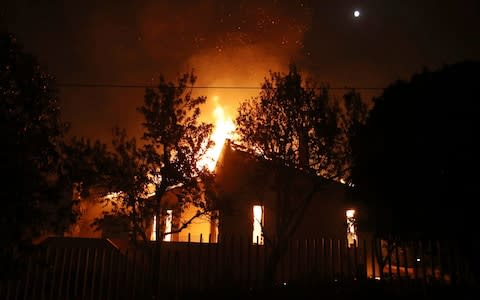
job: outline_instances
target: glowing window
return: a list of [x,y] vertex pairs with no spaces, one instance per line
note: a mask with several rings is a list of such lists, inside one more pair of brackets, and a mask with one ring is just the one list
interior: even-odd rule
[[154,216],[152,228],[150,239],[152,241],[156,241],[156,216]]
[[167,214],[165,220],[165,225],[164,236],[163,241],[171,241],[171,239],[172,233],[171,235],[172,227],[172,215],[173,211],[171,210],[167,210],[166,212]]
[[356,216],[355,218],[356,211],[352,209],[346,211],[347,229],[347,237],[348,247],[351,247],[356,243],[358,247],[358,239],[356,231]]
[[262,245],[264,244],[263,235],[262,228],[263,230],[264,220],[264,207],[259,205],[255,205],[254,207],[253,205],[253,242],[254,244],[259,243],[257,244]]

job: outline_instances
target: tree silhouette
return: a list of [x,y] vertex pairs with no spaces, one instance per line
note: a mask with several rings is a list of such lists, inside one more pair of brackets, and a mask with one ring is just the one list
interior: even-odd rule
[[[287,250],[288,244],[315,194],[331,180],[339,181],[345,178],[348,172],[348,154],[345,135],[348,125],[346,120],[341,124],[340,119],[344,117],[337,102],[333,101],[328,92],[328,87],[318,88],[314,83],[304,80],[296,67],[292,65],[287,74],[272,72],[262,85],[262,91],[258,97],[245,101],[241,104],[236,121],[241,144],[253,155],[259,157],[265,167],[258,171],[258,178],[254,178],[260,190],[266,185],[275,191],[274,228],[262,228],[265,242],[272,250],[267,262],[266,277],[267,284],[272,284],[278,263]],[[301,183],[293,178],[299,174],[300,170]]]
[[475,238],[477,213],[472,209],[472,199],[478,199],[478,187],[479,149],[477,144],[479,107],[480,62],[463,62],[443,67],[436,71],[426,71],[413,75],[409,81],[398,81],[389,86],[378,99],[375,99],[375,105],[365,125],[360,127],[352,145],[355,161],[352,179],[355,185],[355,193],[357,198],[367,205],[370,217],[364,225],[369,227],[380,237],[391,235],[420,238],[436,238],[456,240],[465,245],[466,255],[474,257],[472,249],[479,249]]
[[[13,35],[0,32],[0,139],[2,143],[0,154],[0,166],[3,177],[0,192],[2,207],[0,211],[0,237],[2,253],[7,253],[0,264],[8,266],[6,260],[13,259],[31,245],[34,240],[43,234],[51,232],[61,233],[76,217],[72,210],[71,192],[68,188],[69,179],[63,167],[65,159],[60,146],[67,126],[60,118],[60,111],[54,79],[40,67],[35,57],[24,52]],[[2,271],[8,271],[7,267],[2,267]]]
[[[139,108],[145,119],[143,124],[145,131],[143,138],[146,143],[146,151],[149,163],[153,166],[149,173],[155,179],[154,214],[157,220],[161,220],[161,216],[166,213],[167,206],[161,201],[165,194],[176,187],[177,208],[182,208],[187,203],[193,204],[198,209],[195,217],[209,213],[211,208],[204,196],[208,187],[206,183],[211,182],[211,174],[206,168],[200,169],[199,162],[212,145],[210,138],[212,130],[212,125],[198,122],[200,111],[199,106],[206,102],[206,97],[193,97],[191,87],[196,83],[196,77],[192,72],[180,76],[176,82],[168,82],[161,76],[157,87],[146,89],[143,106]],[[162,240],[164,235],[160,227],[161,223],[157,222],[155,231],[157,240]],[[193,220],[188,220],[182,224],[177,224],[177,231],[186,227]]]
[[128,232],[131,240],[135,242],[139,237],[146,242],[149,238],[147,235],[147,230],[153,217],[152,204],[149,198],[153,190],[152,186],[154,181],[150,173],[152,167],[148,160],[147,150],[143,147],[138,147],[135,138],[128,139],[125,131],[118,128],[114,128],[111,149],[113,150],[93,152],[98,161],[94,165],[97,170],[96,181],[91,183],[89,187],[97,187],[96,195],[105,207],[104,213],[96,218],[93,225],[102,230],[108,232],[112,227],[116,228],[120,227],[122,232]]
[[[83,139],[74,139],[65,146],[66,152],[77,160],[70,160],[69,168],[78,180],[77,185],[83,192],[94,191],[96,197],[104,206],[103,214],[97,217],[92,225],[106,233],[113,229],[122,233],[127,232],[134,243],[139,238],[145,241],[150,239],[147,232],[155,216],[157,221],[155,231],[156,241],[162,241],[165,235],[179,232],[187,227],[198,217],[210,217],[214,214],[212,202],[215,194],[212,188],[214,174],[200,166],[199,162],[212,144],[210,137],[212,125],[203,123],[198,124],[197,120],[200,113],[199,105],[205,102],[205,97],[192,97],[188,86],[194,86],[196,78],[191,72],[180,77],[176,83],[168,82],[161,76],[158,88],[146,88],[144,105],[138,109],[145,117],[144,128],[143,145],[138,146],[135,138],[128,138],[126,131],[118,128],[114,128],[112,144],[108,146],[98,141],[93,144]],[[162,221],[168,210],[174,210],[176,215],[181,215],[188,204],[196,208],[196,212],[189,220],[181,219],[174,223],[171,232],[164,232]],[[174,196],[175,201],[166,200],[167,192]]]

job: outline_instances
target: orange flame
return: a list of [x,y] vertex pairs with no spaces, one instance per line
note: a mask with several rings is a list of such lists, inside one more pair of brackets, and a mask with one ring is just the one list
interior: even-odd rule
[[214,96],[213,99],[216,103],[216,107],[212,113],[215,119],[215,126],[210,139],[215,143],[207,152],[204,156],[199,163],[199,167],[206,166],[210,171],[214,170],[221,151],[226,139],[231,139],[233,136],[233,131],[235,130],[235,126],[232,119],[229,116],[225,115],[224,109],[222,107],[218,102],[218,96]]

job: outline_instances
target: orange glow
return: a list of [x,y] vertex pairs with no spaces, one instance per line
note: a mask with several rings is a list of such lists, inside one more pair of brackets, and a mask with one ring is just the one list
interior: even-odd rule
[[346,213],[346,217],[349,218],[353,218],[355,214],[355,210],[351,209],[349,210],[347,210]]
[[263,206],[258,205],[254,205],[256,206],[253,206],[253,243],[256,244],[263,245],[263,234],[264,214],[264,210]]
[[214,170],[216,163],[218,159],[224,143],[226,139],[231,139],[233,135],[233,131],[235,130],[235,126],[231,118],[225,114],[224,110],[218,102],[218,96],[214,96],[213,99],[216,105],[213,114],[215,121],[215,126],[212,134],[211,139],[215,144],[210,148],[202,159],[199,163],[199,167],[206,166],[210,171]]
[[358,247],[358,239],[356,227],[356,216],[355,218],[356,211],[353,209],[351,209],[346,211],[347,227],[347,235],[348,247],[352,247],[356,242]]
[[[201,242],[205,243],[209,241],[209,236],[211,242],[216,242],[215,232],[212,231],[212,221],[208,215],[197,216],[187,227],[178,233],[178,242]],[[191,204],[187,204],[184,208],[181,217],[180,221],[181,223],[189,220],[197,214],[198,208]],[[219,228],[214,228],[216,232]]]
[[156,216],[154,216],[152,227],[151,235],[150,236],[150,240],[152,241],[156,241]]
[[172,234],[171,235],[172,227],[172,215],[173,211],[171,210],[167,210],[167,215],[165,219],[165,228],[163,241],[167,241],[170,242]]

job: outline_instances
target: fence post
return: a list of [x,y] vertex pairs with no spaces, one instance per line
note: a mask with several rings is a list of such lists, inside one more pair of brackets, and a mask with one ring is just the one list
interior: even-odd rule
[[[36,293],[35,293],[37,289],[39,273],[39,265],[38,261],[36,261],[34,270],[35,268],[33,279],[32,289],[31,295],[32,295],[31,299],[35,299]],[[38,260],[38,257],[37,258]]]
[[311,262],[311,248],[313,248],[309,245],[311,244],[311,240],[309,239],[305,239],[305,244],[304,242],[305,250],[306,251],[303,251],[305,255],[305,259],[303,261],[304,268],[303,271],[305,275],[306,277],[307,275],[307,280],[305,283],[309,288],[311,285],[311,277],[313,264]]
[[399,280],[401,279],[400,266],[399,249],[399,239],[397,239],[395,250],[396,269],[397,279]]
[[27,271],[24,291],[24,295],[23,299],[26,300],[28,295],[29,290],[30,276],[31,278],[30,274],[32,273],[32,258],[33,257],[29,256],[27,262]]
[[68,262],[67,281],[67,283],[65,289],[65,294],[67,297],[71,297],[70,292],[70,283],[72,279],[72,273],[73,263],[75,256],[74,257],[75,249],[76,248],[71,248],[70,250],[70,254]]
[[372,272],[372,276],[373,280],[376,280],[376,260],[375,249],[376,242],[375,244],[375,239],[372,239],[371,242],[371,260]]
[[252,262],[251,255],[251,239],[248,238],[248,235],[246,240],[247,246],[247,280],[246,285],[247,283],[247,288],[250,288],[251,284],[251,266]]
[[288,271],[288,277],[289,281],[293,281],[293,262],[294,252],[293,241],[288,241],[288,245],[289,249],[288,253],[289,253]]
[[296,256],[297,270],[296,274],[297,276],[297,280],[300,280],[301,276],[301,260],[302,254],[301,256],[300,240],[296,240],[297,255]]
[[128,250],[127,250],[125,254],[124,261],[125,269],[124,286],[125,288],[124,295],[129,295],[129,289],[131,289],[132,288],[129,280],[130,267],[129,266],[129,254],[131,255]]
[[197,277],[198,290],[201,291],[202,289],[201,284],[202,286],[201,282],[202,266],[201,268],[202,262],[202,258],[203,240],[203,236],[201,232],[200,237],[200,243],[196,246],[198,246],[198,250],[197,271],[198,276]]
[[405,277],[408,281],[409,279],[408,263],[408,259],[407,255],[409,246],[409,242],[408,241],[404,244],[406,245],[404,248],[403,254],[404,262]]
[[444,273],[443,262],[442,247],[442,243],[438,239],[436,243],[437,247],[438,259],[439,264],[440,278],[440,282],[444,283]]
[[[164,281],[166,284],[168,286],[172,280],[175,285],[176,277],[174,276],[177,276],[175,272],[176,272],[175,268],[176,268],[175,262],[174,260],[173,266],[173,270],[172,272],[170,271],[171,257],[172,256],[170,247],[169,249],[168,247],[166,254],[166,258],[163,264],[161,264],[161,260],[160,260],[156,271],[158,275],[157,284],[157,294],[159,294],[159,288],[161,284],[161,277],[160,273],[164,273]],[[171,273],[173,273],[173,279],[170,278],[172,277]],[[173,256],[175,260],[175,252]]]
[[133,267],[132,273],[132,277],[133,277],[131,281],[132,282],[131,289],[132,289],[131,293],[131,299],[135,299],[136,298],[135,294],[136,292],[137,270],[137,255],[136,257],[137,251],[137,246],[139,246],[135,243],[133,251],[133,264],[132,269]]
[[389,247],[390,247],[390,243],[392,243],[392,248],[393,246],[393,241],[391,241],[391,237],[389,237],[389,239],[387,243],[387,247],[388,263],[389,280],[391,283],[393,279],[392,272],[392,261],[393,249],[390,250]]
[[[357,267],[355,263],[355,250],[354,245],[350,247],[348,240],[345,241],[345,246],[343,247],[345,252],[346,268],[346,278],[344,279],[348,280],[355,279],[356,269]],[[342,264],[340,268],[343,268]]]
[[149,264],[146,263],[146,259],[145,257],[147,253],[148,248],[145,247],[145,243],[142,248],[141,255],[141,259],[140,263],[141,267],[140,278],[140,288],[143,292],[144,298],[146,295],[150,295],[148,290],[145,285],[146,280],[149,273]]
[[239,287],[242,288],[243,286],[243,235],[240,235],[238,244],[239,246],[239,256],[238,254],[239,262],[239,271],[238,275],[239,281]]
[[52,275],[50,286],[50,292],[49,299],[53,299],[55,291],[56,285],[56,276],[58,265],[58,253],[60,249],[61,248],[53,248],[53,269],[51,269],[52,272],[51,277]]
[[[346,278],[344,278],[343,261],[343,254],[342,239],[338,239],[337,242],[338,257],[339,267],[339,277],[338,279],[342,281]],[[347,254],[348,256],[348,251]]]
[[461,284],[463,279],[462,277],[461,268],[460,256],[458,252],[459,251],[457,242],[455,244],[451,246],[452,269],[452,282],[454,281],[455,284]]
[[431,271],[431,277],[432,281],[434,281],[436,280],[435,269],[435,257],[433,249],[433,244],[432,240],[428,240],[428,247],[430,254],[431,259],[430,257]]
[[234,249],[235,241],[235,235],[231,235],[230,242],[230,255],[229,260],[230,266],[228,267],[229,269],[228,273],[229,271],[231,277],[230,280],[234,281],[235,279],[235,274],[237,269],[235,265],[235,247]]
[[221,241],[220,237],[221,238],[223,238],[223,235],[218,237],[216,246],[215,247],[215,270],[214,275],[215,273],[214,280],[214,284],[218,284],[219,272],[219,249]]
[[258,288],[259,286],[259,259],[260,261],[259,254],[259,236],[257,236],[256,239],[256,250],[255,271],[255,288]]
[[313,286],[317,283],[319,274],[318,257],[319,248],[318,245],[318,239],[314,239],[313,242],[313,256],[314,272],[315,270],[314,276],[315,276],[312,280],[311,286]]
[[327,275],[327,244],[326,246],[325,238],[322,237],[321,241],[322,255],[322,280],[325,281],[326,281]]
[[91,285],[91,299],[94,299],[95,293],[95,279],[97,271],[97,262],[98,250],[96,247],[94,251],[94,256],[92,268],[92,273],[91,278],[92,276]]
[[100,275],[100,279],[98,297],[101,298],[102,298],[103,294],[103,287],[104,275],[105,269],[104,271],[105,263],[105,254],[106,248],[102,248],[101,251],[101,256]]
[[212,248],[211,241],[211,235],[210,233],[208,237],[207,252],[206,256],[205,273],[205,277],[204,275],[205,281],[205,289],[209,289],[210,287],[210,279],[211,267],[210,265],[211,261],[210,256],[211,246]]
[[329,246],[330,262],[331,270],[330,268],[331,274],[330,280],[331,279],[335,279],[335,265],[334,252],[333,241],[331,237],[329,240]]
[[62,299],[62,293],[64,278],[65,266],[67,263],[66,258],[67,260],[67,249],[69,248],[64,248],[63,251],[62,261],[61,268],[60,278],[58,295],[58,299]]
[[0,290],[0,297],[2,294],[2,289],[5,289],[5,299],[9,299],[10,297],[10,290],[11,290],[10,286],[11,280],[9,279],[5,280],[7,281],[1,282],[0,283],[0,288],[6,285],[6,287],[1,289]]
[[414,272],[414,279],[417,280],[418,280],[419,276],[418,271],[418,261],[419,257],[418,250],[418,243],[414,241],[412,242],[413,244],[414,256],[413,260]]
[[77,257],[77,261],[75,273],[74,288],[74,297],[78,297],[78,285],[79,279],[80,273],[79,275],[80,269],[81,259],[82,253],[82,249],[80,248],[79,247]]
[[362,276],[364,280],[368,278],[367,265],[368,258],[367,255],[367,242],[364,238],[363,240],[363,265]]
[[385,264],[383,260],[382,245],[382,241],[381,239],[377,239],[376,241],[375,239],[376,251],[377,257],[381,259],[378,261],[379,269],[379,274],[380,280],[384,281],[384,268]]
[[425,258],[425,250],[422,241],[419,241],[420,251],[421,262],[422,270],[423,280],[426,284],[427,280],[427,274]]
[[179,275],[180,277],[179,270],[180,268],[179,263],[179,259],[178,250],[175,250],[174,257],[174,291],[175,299],[178,299],[179,291]]
[[20,294],[20,287],[22,282],[21,280],[17,280],[16,286],[15,289],[15,295],[14,300],[17,300]]
[[115,274],[116,278],[116,282],[115,297],[118,298],[120,294],[120,284],[122,271],[121,273],[123,260],[121,254],[121,252],[117,252],[115,256],[116,256],[116,259],[117,271]]
[[354,246],[354,256],[355,274],[355,279],[358,279],[359,277],[359,273],[358,256],[358,244],[357,239],[354,239],[353,248]]
[[83,285],[82,292],[82,298],[86,298],[86,288],[88,275],[88,271],[89,259],[90,248],[87,248],[86,251],[86,255],[84,267]]
[[46,250],[45,255],[45,261],[44,259],[45,264],[43,269],[42,272],[41,291],[41,298],[44,298],[46,294],[46,282],[48,270],[50,266],[50,254],[51,248],[48,247]]
[[109,267],[108,278],[107,295],[106,299],[110,299],[111,295],[111,288],[113,272],[113,263],[114,251],[112,250],[110,250],[110,256]]

